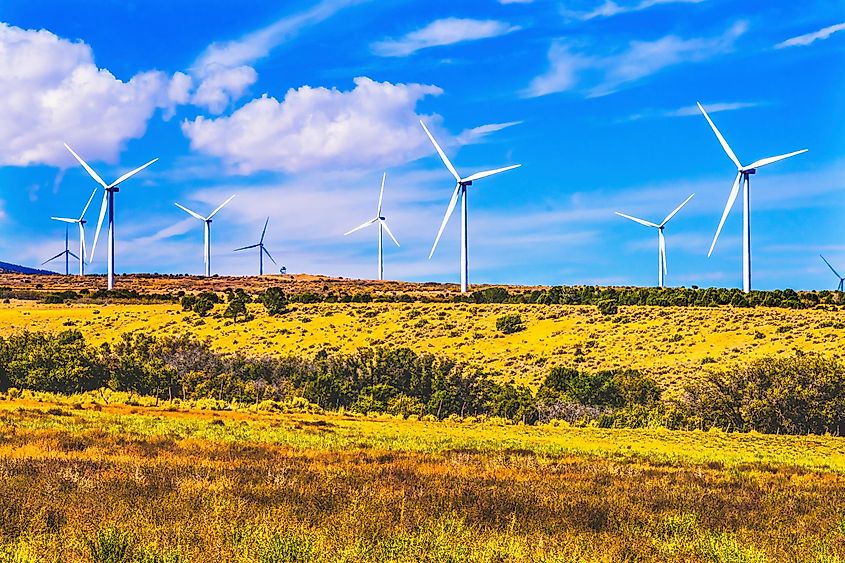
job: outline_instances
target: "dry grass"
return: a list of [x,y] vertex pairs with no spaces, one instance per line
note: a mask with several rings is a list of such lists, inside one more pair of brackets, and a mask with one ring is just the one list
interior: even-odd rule
[[845,447],[839,438],[732,435],[717,433],[582,429],[436,423],[353,417],[186,412],[116,406],[97,411],[41,403],[1,401],[0,410],[0,551],[16,561],[106,561],[92,557],[92,543],[107,549],[124,544],[135,557],[110,561],[256,562],[289,561],[839,561],[845,554]]

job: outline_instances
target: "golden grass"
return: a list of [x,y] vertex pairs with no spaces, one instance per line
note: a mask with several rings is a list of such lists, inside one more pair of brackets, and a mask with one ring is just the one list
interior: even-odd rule
[[95,411],[60,403],[0,400],[0,551],[19,561],[91,561],[90,538],[128,538],[137,561],[244,562],[297,561],[499,561],[840,561],[845,554],[845,446],[840,438],[496,425],[480,423],[437,423],[366,417],[197,412],[113,405]]

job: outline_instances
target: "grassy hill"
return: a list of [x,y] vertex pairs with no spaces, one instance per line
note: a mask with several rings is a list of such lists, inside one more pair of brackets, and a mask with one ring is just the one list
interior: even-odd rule
[[[57,331],[77,327],[93,342],[112,342],[125,332],[140,330],[158,334],[191,334],[211,339],[213,346],[225,352],[243,348],[257,354],[284,354],[311,355],[323,348],[348,352],[364,346],[407,346],[418,352],[432,352],[501,373],[504,379],[536,387],[552,365],[575,365],[591,370],[625,367],[641,370],[671,390],[678,390],[682,383],[707,368],[731,366],[760,356],[790,354],[795,350],[822,352],[838,356],[845,347],[845,312],[838,310],[719,307],[715,308],[623,306],[616,315],[604,316],[593,306],[453,303],[449,302],[292,304],[288,314],[270,318],[259,304],[249,304],[253,320],[235,323],[221,315],[225,305],[220,305],[206,318],[182,310],[178,303],[100,302],[78,302],[68,305],[51,305],[29,300],[12,299],[0,306],[0,335],[29,330]],[[454,285],[369,282],[308,276],[267,276],[260,278],[208,278],[135,276],[121,279],[120,287],[145,293],[212,290],[240,287],[254,293],[275,285],[290,293],[317,291],[388,293],[394,295],[449,297],[457,293]],[[13,289],[30,288],[42,292],[101,288],[103,278],[2,276],[0,284]],[[503,335],[496,327],[497,318],[507,314],[520,314],[525,330]]]

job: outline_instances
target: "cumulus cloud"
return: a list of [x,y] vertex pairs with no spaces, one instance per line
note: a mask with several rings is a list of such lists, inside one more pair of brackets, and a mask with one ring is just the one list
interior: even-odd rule
[[353,168],[367,165],[383,165],[405,161],[418,156],[427,141],[419,129],[416,105],[423,97],[440,95],[443,91],[434,85],[378,83],[364,76],[354,79],[355,87],[349,91],[305,86],[289,90],[281,101],[265,95],[246,104],[227,116],[216,118],[199,117],[192,121],[183,121],[182,128],[194,150],[221,158],[230,169],[244,175],[259,170],[295,172],[331,165],[337,168]]
[[206,70],[206,74],[190,99],[193,104],[204,107],[215,114],[220,114],[228,107],[230,103],[240,98],[249,86],[255,83],[257,79],[257,73],[252,67],[244,65],[233,68],[220,67]]
[[788,39],[776,45],[775,48],[779,49],[788,47],[801,46],[807,46],[817,41],[827,39],[834,34],[839,32],[845,30],[845,23],[840,23],[823,28],[817,31],[805,34]]
[[457,43],[500,36],[516,31],[519,27],[495,20],[482,20],[459,18],[445,18],[434,21],[422,28],[409,33],[403,37],[376,42],[372,46],[372,50],[376,55],[395,57],[407,56],[419,50],[432,47],[449,45]]
[[735,24],[719,36],[687,39],[672,34],[652,41],[632,41],[622,49],[608,54],[591,54],[568,42],[555,42],[548,51],[549,67],[547,71],[534,79],[524,93],[525,97],[534,97],[581,88],[588,97],[595,97],[610,94],[624,86],[660,72],[670,67],[689,62],[700,62],[733,50],[735,43],[747,30],[747,24],[742,21]]
[[69,163],[69,156],[62,145],[65,140],[93,160],[115,161],[126,141],[143,136],[148,121],[157,108],[171,108],[175,102],[170,97],[183,95],[184,75],[170,77],[156,71],[138,73],[125,83],[107,70],[96,67],[90,47],[84,43],[65,40],[46,30],[26,30],[0,22],[0,121],[0,165],[18,165],[43,164],[63,166]]

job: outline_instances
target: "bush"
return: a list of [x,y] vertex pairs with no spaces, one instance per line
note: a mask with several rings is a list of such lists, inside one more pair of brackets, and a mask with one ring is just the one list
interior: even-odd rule
[[496,327],[502,334],[512,334],[521,331],[525,329],[521,316],[518,314],[508,314],[498,318],[496,322]]
[[287,312],[287,306],[288,302],[284,291],[278,287],[269,287],[259,298],[260,302],[263,304],[268,314],[274,316],[282,314]]
[[609,316],[614,315],[618,313],[618,304],[615,300],[606,299],[598,302],[597,307],[599,311],[602,315]]

